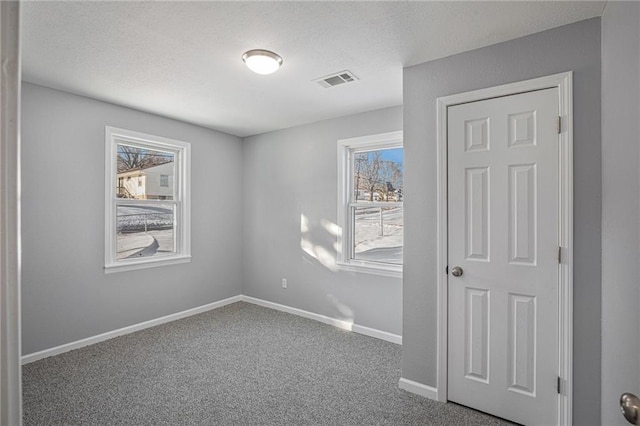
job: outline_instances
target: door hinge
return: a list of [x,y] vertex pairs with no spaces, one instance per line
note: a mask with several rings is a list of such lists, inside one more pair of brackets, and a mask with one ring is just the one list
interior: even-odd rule
[[560,247],[558,247],[558,264],[561,264],[562,262],[562,248]]
[[557,380],[557,393],[560,394],[561,394],[561,379],[558,375]]
[[561,134],[562,130],[562,121],[561,116],[558,116],[557,119],[557,133],[560,134]]
[[445,268],[445,272],[448,276],[448,264]]

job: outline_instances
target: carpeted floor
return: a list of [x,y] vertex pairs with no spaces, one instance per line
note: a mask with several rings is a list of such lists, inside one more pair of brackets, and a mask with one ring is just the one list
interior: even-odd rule
[[100,343],[26,365],[23,369],[24,425],[400,425],[505,425],[509,423],[454,404],[443,404],[416,396],[399,389],[401,346],[345,331],[311,320],[241,302],[212,311]]

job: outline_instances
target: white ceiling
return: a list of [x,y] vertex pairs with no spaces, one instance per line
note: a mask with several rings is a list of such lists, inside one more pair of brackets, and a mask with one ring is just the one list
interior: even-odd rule
[[[80,1],[76,2],[23,2],[23,75],[27,81],[178,119],[240,136],[252,135],[315,121],[402,104],[402,68],[427,61],[601,15],[606,2],[402,2],[124,2]],[[241,61],[242,52],[256,48],[272,50],[283,56],[284,64],[277,73],[267,76],[251,73]],[[326,89],[311,80],[347,69],[361,79],[356,83]]]

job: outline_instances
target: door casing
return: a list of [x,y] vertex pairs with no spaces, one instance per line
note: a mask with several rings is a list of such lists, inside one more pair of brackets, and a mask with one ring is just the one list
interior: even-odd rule
[[559,111],[561,119],[559,138],[559,209],[558,213],[559,227],[559,242],[561,249],[561,259],[558,276],[559,318],[559,346],[558,368],[560,379],[560,392],[558,396],[557,425],[572,425],[572,357],[573,335],[573,142],[572,71],[563,73],[444,97],[437,98],[437,267],[437,401],[447,402],[448,348],[447,336],[448,326],[448,277],[446,270],[448,263],[448,231],[447,192],[448,185],[447,170],[448,161],[447,156],[447,112],[449,106],[555,87],[559,89]]

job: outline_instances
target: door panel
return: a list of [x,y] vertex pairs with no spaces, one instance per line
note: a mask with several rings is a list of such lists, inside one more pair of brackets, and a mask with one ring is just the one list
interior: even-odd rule
[[515,263],[535,265],[537,236],[536,231],[537,226],[536,213],[536,164],[527,164],[523,165],[510,165],[508,174],[509,184],[509,263]]
[[508,342],[507,347],[508,389],[513,391],[535,396],[536,342],[535,330],[536,326],[536,298],[532,296],[513,294],[509,294]]
[[489,261],[489,237],[488,233],[489,229],[489,205],[488,201],[489,169],[486,167],[478,167],[465,169],[466,177],[466,198],[465,203],[467,219],[465,224],[467,232],[465,236],[467,260],[485,261]]
[[467,325],[465,339],[465,367],[466,365],[465,377],[471,379],[483,382],[488,384],[489,372],[489,321],[488,310],[489,304],[487,291],[480,289],[466,288],[465,306],[466,320]]
[[465,273],[459,277],[449,276],[448,399],[519,423],[549,425],[557,423],[558,329],[558,177],[559,168],[557,123],[558,109],[558,90],[553,88],[448,107],[448,177],[449,269],[459,265]]

